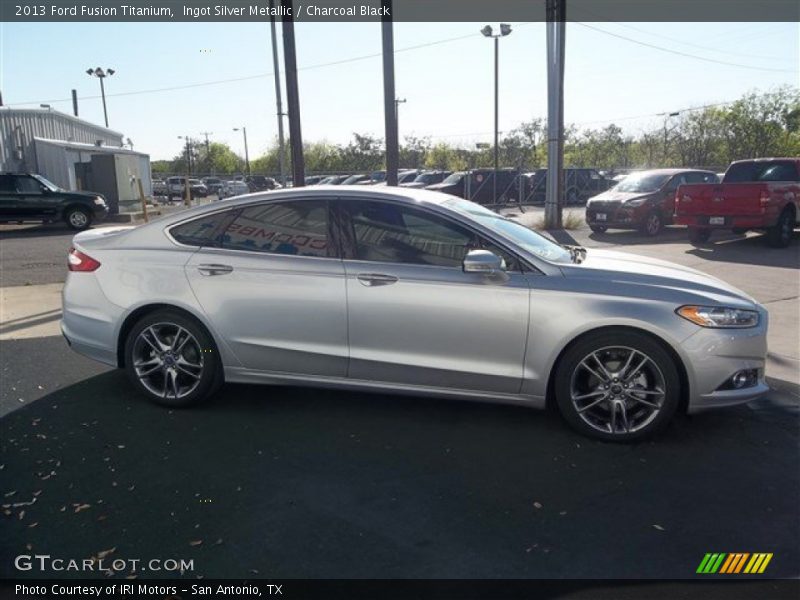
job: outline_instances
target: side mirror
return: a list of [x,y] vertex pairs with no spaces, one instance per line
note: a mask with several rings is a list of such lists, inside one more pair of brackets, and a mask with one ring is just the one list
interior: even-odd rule
[[487,250],[476,249],[468,252],[463,261],[463,271],[467,273],[476,273],[486,275],[494,275],[504,272],[503,262],[502,258]]

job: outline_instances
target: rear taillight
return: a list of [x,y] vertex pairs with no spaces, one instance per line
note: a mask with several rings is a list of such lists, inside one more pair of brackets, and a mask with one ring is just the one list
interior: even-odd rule
[[100,262],[74,248],[71,248],[68,255],[68,267],[69,271],[78,272],[92,272],[101,266]]

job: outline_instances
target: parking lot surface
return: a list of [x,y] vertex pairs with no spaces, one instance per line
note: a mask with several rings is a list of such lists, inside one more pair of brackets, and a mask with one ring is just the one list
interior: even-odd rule
[[[0,576],[35,577],[41,573],[15,571],[13,557],[33,551],[65,558],[107,557],[130,559],[194,559],[184,577],[218,577],[691,578],[706,552],[772,552],[768,576],[797,577],[799,563],[800,439],[798,425],[798,239],[788,250],[767,249],[756,235],[719,237],[701,249],[687,245],[683,229],[670,229],[653,242],[634,232],[591,233],[588,229],[555,232],[558,241],[639,253],[675,261],[711,273],[752,294],[771,311],[769,374],[773,392],[748,405],[681,418],[656,440],[632,445],[604,444],[576,435],[554,414],[507,406],[299,388],[229,385],[212,401],[194,410],[170,411],[147,404],[133,391],[123,374],[73,354],[58,334],[58,290],[71,234],[58,227],[0,227],[1,275],[5,300],[0,335],[2,378],[0,385],[0,497],[5,515],[0,520]],[[541,216],[538,210],[514,216],[529,225]],[[132,573],[142,578],[177,575],[152,571]],[[73,578],[92,574],[62,573]]]

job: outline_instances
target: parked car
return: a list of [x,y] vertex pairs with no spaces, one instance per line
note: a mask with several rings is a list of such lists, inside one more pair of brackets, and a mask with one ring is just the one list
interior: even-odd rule
[[785,247],[789,245],[800,216],[800,158],[768,158],[732,162],[720,184],[683,185],[678,188],[676,199],[675,222],[688,226],[689,241],[699,244],[707,242],[713,229],[728,229],[741,233],[750,230],[766,231],[766,242],[775,247]]
[[416,176],[411,182],[401,183],[400,186],[411,188],[423,188],[430,185],[440,183],[452,173],[451,171],[435,170],[424,171]]
[[242,180],[225,181],[219,191],[218,196],[220,200],[231,197],[251,193],[248,184]]
[[340,185],[350,176],[346,175],[334,175],[332,176],[328,176],[322,179],[319,183],[319,185]]
[[[584,203],[590,198],[616,185],[617,181],[603,177],[597,170],[586,168],[565,168],[564,173],[564,200],[567,205],[576,205]],[[524,203],[545,203],[547,180],[547,169],[538,169],[525,177]]]
[[207,177],[202,180],[207,189],[209,194],[217,194],[222,186],[222,180],[217,177]]
[[680,184],[705,182],[712,183],[716,181],[716,176],[713,172],[693,169],[657,169],[637,172],[629,175],[614,187],[589,199],[586,206],[586,221],[594,232],[605,232],[608,228],[621,229],[638,229],[648,236],[657,236],[673,219],[675,194]]
[[354,187],[283,190],[197,207],[138,227],[77,234],[73,240],[63,298],[62,332],[73,350],[127,372],[134,387],[155,402],[170,407],[188,406],[209,397],[225,382],[288,384],[478,399],[544,408],[549,399],[573,427],[585,434],[611,441],[635,441],[663,429],[679,409],[692,411],[747,402],[769,391],[764,379],[768,312],[748,295],[702,272],[656,259],[603,250],[561,246],[530,229],[468,201],[419,189]]
[[451,194],[483,205],[500,203],[519,198],[518,185],[518,175],[516,171],[511,169],[502,169],[497,171],[497,184],[495,197],[495,187],[493,182],[495,174],[493,169],[483,168],[465,172],[454,172],[440,183],[427,186],[425,189]]
[[0,223],[21,222],[55,222],[62,221],[75,230],[82,230],[90,227],[93,222],[102,221],[108,214],[109,210],[104,196],[95,192],[83,191],[66,191],[37,174],[17,172],[1,172],[0,177]]
[[311,186],[315,185],[320,184],[322,180],[326,178],[326,176],[309,176],[305,178],[305,185],[307,186]]
[[152,179],[152,190],[153,196],[161,196],[166,197],[168,194],[168,188],[167,184],[164,180],[160,179]]
[[273,178],[260,175],[249,175],[245,179],[251,193],[261,191],[273,190],[280,187],[280,184]]
[[[181,199],[185,197],[186,193],[185,189],[187,177],[181,176],[173,176],[166,179],[167,187],[167,197],[170,202],[175,198]],[[208,190],[200,179],[189,178],[190,194],[191,199],[208,197]]]
[[348,176],[344,181],[341,182],[342,185],[352,185],[361,184],[365,182],[371,181],[370,175],[366,174],[356,174]]

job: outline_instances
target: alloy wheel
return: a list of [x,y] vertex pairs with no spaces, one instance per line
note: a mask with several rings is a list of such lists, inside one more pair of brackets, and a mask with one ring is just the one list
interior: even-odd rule
[[70,225],[77,229],[86,227],[88,222],[88,218],[86,214],[80,210],[75,210],[70,213],[69,218]]
[[646,231],[649,235],[653,236],[659,233],[661,224],[660,218],[657,214],[652,214],[647,217],[645,227],[646,225]]
[[609,346],[594,351],[584,357],[574,369],[570,382],[570,397],[578,416],[593,429],[607,434],[622,435],[633,433],[645,428],[656,418],[663,405],[667,391],[663,374],[655,361],[642,351],[622,346]]
[[166,399],[181,399],[192,393],[200,383],[204,367],[202,348],[195,337],[185,328],[173,323],[163,322],[148,326],[139,333],[133,345],[133,366],[137,377],[144,387],[153,395]]

